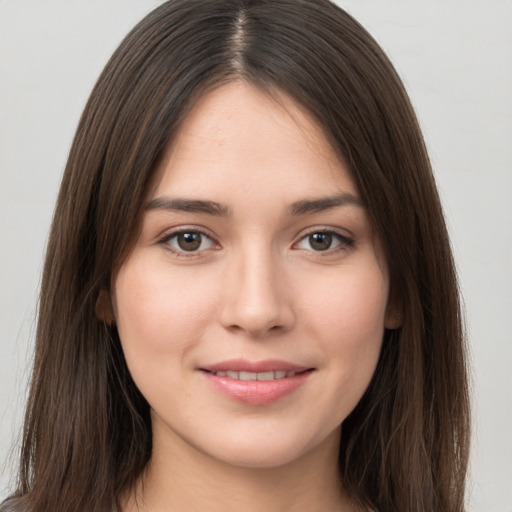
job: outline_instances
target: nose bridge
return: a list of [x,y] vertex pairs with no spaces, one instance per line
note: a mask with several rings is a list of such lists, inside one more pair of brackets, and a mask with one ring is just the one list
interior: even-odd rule
[[228,269],[226,292],[226,298],[222,315],[222,320],[225,327],[233,329],[243,330],[252,335],[260,336],[269,331],[284,330],[288,329],[293,321],[293,315],[290,302],[287,297],[284,273],[282,271],[279,258],[268,241],[253,241],[235,254]]

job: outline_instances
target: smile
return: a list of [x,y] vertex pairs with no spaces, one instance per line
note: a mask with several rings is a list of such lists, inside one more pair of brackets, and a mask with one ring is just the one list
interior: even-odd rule
[[214,376],[221,377],[227,377],[231,379],[239,380],[244,381],[268,381],[277,380],[281,379],[288,378],[295,376],[298,372],[292,371],[279,370],[275,371],[256,372],[242,371],[222,371],[212,372]]
[[315,369],[282,361],[270,361],[251,362],[244,360],[231,360],[205,367],[198,368],[208,384],[215,392],[231,400],[253,406],[261,406],[275,402],[295,393],[308,381],[310,376],[314,373]]

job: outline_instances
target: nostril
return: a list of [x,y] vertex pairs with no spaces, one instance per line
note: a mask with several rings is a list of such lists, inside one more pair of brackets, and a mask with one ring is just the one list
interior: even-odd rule
[[255,337],[259,337],[271,334],[276,335],[289,330],[293,326],[295,318],[292,306],[292,301],[282,297],[275,297],[270,294],[256,293],[262,286],[248,285],[237,288],[237,292],[230,294],[226,292],[227,296],[226,301],[222,303],[222,309],[220,317],[220,321],[224,328],[233,333],[244,332]]

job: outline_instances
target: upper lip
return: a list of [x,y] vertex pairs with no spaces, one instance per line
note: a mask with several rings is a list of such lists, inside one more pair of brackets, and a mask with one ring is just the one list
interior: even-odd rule
[[231,371],[240,371],[257,373],[275,371],[300,372],[312,369],[311,367],[303,366],[280,360],[274,360],[252,361],[241,359],[232,359],[213,364],[199,367],[199,369],[210,372]]

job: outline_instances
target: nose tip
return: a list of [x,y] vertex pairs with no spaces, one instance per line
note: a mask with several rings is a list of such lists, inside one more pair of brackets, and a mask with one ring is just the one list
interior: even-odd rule
[[238,302],[233,309],[237,309],[229,314],[224,322],[225,327],[233,331],[242,331],[247,333],[253,337],[261,337],[268,333],[273,332],[277,333],[286,329],[284,320],[280,319],[277,309],[273,310],[264,310],[262,307],[257,309],[250,305],[244,305]]
[[291,302],[282,279],[277,279],[277,268],[270,262],[265,265],[259,264],[251,265],[246,261],[241,271],[233,273],[225,290],[225,304],[223,308],[221,320],[226,329],[243,332],[253,337],[262,337],[268,334],[276,334],[290,329],[294,322],[294,317]]

